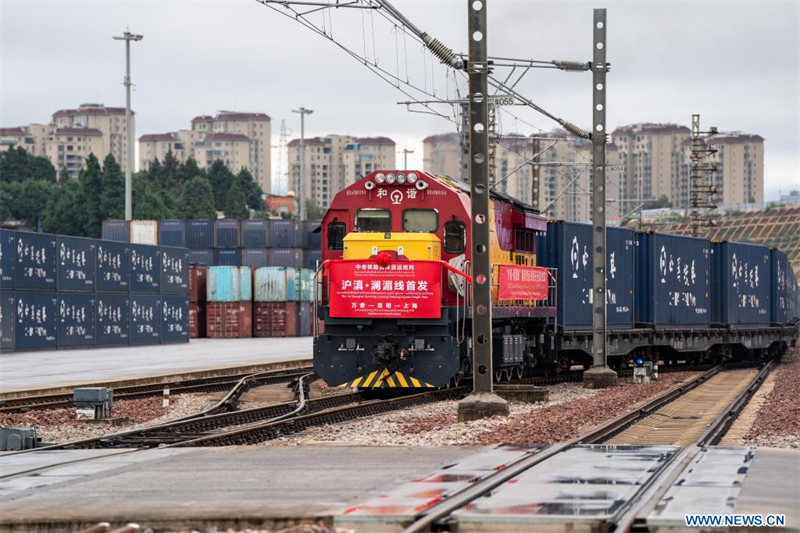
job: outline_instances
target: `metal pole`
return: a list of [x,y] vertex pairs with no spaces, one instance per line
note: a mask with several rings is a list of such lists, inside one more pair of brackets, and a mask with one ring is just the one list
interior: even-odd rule
[[130,33],[126,31],[122,36],[118,37],[114,36],[113,40],[124,40],[126,45],[126,74],[124,80],[124,84],[126,88],[126,153],[125,176],[125,219],[129,222],[132,218],[132,179],[133,157],[133,136],[131,116],[131,90],[130,61],[130,45],[131,41],[138,41],[142,40],[143,36]]
[[405,147],[402,151],[402,152],[404,156],[404,170],[408,170],[407,155],[415,152],[406,148]]
[[593,151],[592,164],[592,224],[593,296],[592,300],[593,314],[593,342],[592,346],[593,368],[584,373],[584,385],[589,388],[602,388],[616,385],[616,373],[607,367],[606,276],[606,149],[606,91],[607,64],[606,59],[606,9],[594,9],[593,47],[593,125],[591,138]]
[[305,152],[304,129],[304,121],[305,115],[313,113],[313,110],[307,109],[302,106],[297,110],[293,110],[294,113],[299,113],[301,117],[300,157],[300,174],[298,187],[300,196],[299,201],[299,220],[305,220],[305,192],[304,188],[305,184]]
[[468,0],[469,42],[469,126],[471,209],[471,258],[473,282],[471,286],[473,372],[473,393],[459,403],[458,417],[461,422],[499,414],[508,414],[508,403],[493,394],[492,341],[492,275],[490,257],[490,234],[489,143],[488,61],[486,0]]

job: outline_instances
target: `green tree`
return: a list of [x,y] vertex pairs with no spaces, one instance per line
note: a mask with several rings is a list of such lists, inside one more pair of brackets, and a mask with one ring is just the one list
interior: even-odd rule
[[25,222],[28,225],[35,227],[37,223],[43,216],[49,199],[54,188],[54,184],[44,180],[29,180],[22,183],[16,196],[15,196],[11,205],[11,211],[14,217]]
[[201,176],[198,176],[193,179],[184,185],[181,197],[181,203],[183,207],[182,216],[187,219],[203,219],[205,218],[216,219],[217,214],[214,205],[214,200],[212,188],[207,179]]
[[222,160],[215,160],[212,166],[208,173],[208,179],[213,189],[215,207],[219,212],[225,209],[227,195],[235,177]]
[[255,181],[251,173],[246,168],[242,168],[236,177],[239,181],[246,199],[248,207],[254,210],[260,210],[264,208],[263,196],[263,192],[260,186]]
[[12,192],[12,188],[11,186],[16,184],[0,182],[0,221],[11,219],[13,217],[11,209],[12,202],[16,195]]
[[86,236],[94,238],[100,238],[103,218],[101,210],[102,183],[103,175],[99,161],[93,153],[90,153],[85,162],[85,166],[79,175],[80,191],[79,202],[77,207],[85,213],[84,231]]
[[249,216],[249,211],[246,204],[246,199],[239,178],[233,180],[231,186],[226,195],[226,202],[224,212],[226,218],[241,219],[247,219]]
[[325,208],[318,206],[315,200],[307,198],[305,203],[306,217],[307,220],[320,220],[324,215],[326,211]]
[[172,214],[165,202],[163,192],[158,185],[150,181],[145,173],[138,173],[133,180],[133,189],[132,193],[133,209],[133,218],[137,220],[159,220],[172,218]]
[[81,196],[81,184],[76,180],[69,180],[58,185],[58,189],[51,195],[45,210],[42,228],[45,232],[77,236],[85,236],[85,211],[79,207],[79,203]]
[[56,170],[47,158],[35,156],[31,154],[21,147],[13,147],[8,150],[0,153],[0,176],[4,182],[22,182],[30,180],[40,180],[50,182],[56,182]]
[[113,155],[109,154],[104,160],[101,181],[100,204],[100,211],[102,220],[115,219],[122,219],[125,214],[125,178],[120,166],[116,161]]

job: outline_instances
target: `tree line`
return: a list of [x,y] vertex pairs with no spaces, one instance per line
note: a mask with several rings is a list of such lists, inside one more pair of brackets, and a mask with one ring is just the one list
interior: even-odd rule
[[[33,229],[39,227],[46,232],[97,238],[101,236],[102,220],[125,218],[125,174],[113,156],[109,154],[101,163],[93,153],[88,156],[78,179],[58,179],[56,170],[47,158],[32,155],[22,147],[12,148],[0,154],[0,220],[17,219]],[[245,219],[250,217],[252,209],[256,218],[266,218],[271,215],[264,210],[261,188],[247,169],[243,168],[235,174],[219,159],[208,170],[200,168],[192,158],[182,163],[170,151],[162,161],[156,160],[146,169],[132,175],[133,220],[158,220],[174,218],[216,218],[218,210],[228,218]]]

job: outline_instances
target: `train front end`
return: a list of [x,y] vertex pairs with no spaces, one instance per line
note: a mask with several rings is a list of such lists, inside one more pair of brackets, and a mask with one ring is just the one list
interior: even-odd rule
[[383,171],[373,173],[337,194],[322,222],[323,262],[317,273],[317,318],[314,339],[314,370],[331,386],[367,388],[423,388],[447,386],[464,371],[461,367],[463,343],[459,344],[450,314],[451,309],[463,304],[463,268],[467,246],[468,205],[461,190],[447,181],[422,172]]

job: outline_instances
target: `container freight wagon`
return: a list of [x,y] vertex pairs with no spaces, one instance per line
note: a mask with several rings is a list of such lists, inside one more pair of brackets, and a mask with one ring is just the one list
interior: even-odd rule
[[639,233],[637,237],[638,249],[636,256],[636,323],[651,325],[657,328],[706,327],[710,324],[710,269],[711,247],[710,242],[700,238],[652,233]]
[[[592,330],[592,305],[593,301],[592,278],[593,267],[591,226],[587,224],[558,221],[548,223],[547,233],[537,238],[537,260],[540,265],[558,269],[558,325],[566,330]],[[630,329],[634,327],[634,278],[636,237],[634,231],[622,228],[609,227],[607,235],[607,324],[609,329]]]
[[763,246],[730,242],[716,242],[711,244],[711,322],[718,326],[734,328],[740,326],[767,326],[770,322],[770,311],[771,269],[769,248]]

